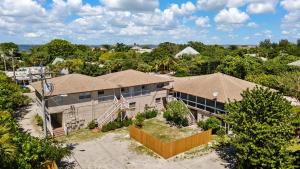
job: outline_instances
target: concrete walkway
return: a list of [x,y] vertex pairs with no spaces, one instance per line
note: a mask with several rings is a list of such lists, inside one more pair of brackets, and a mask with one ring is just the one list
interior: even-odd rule
[[[76,145],[73,151],[73,157],[78,163],[78,165],[74,167],[77,169],[213,169],[225,169],[224,163],[214,151],[202,156],[198,156],[188,159],[180,158],[182,159],[173,158],[166,160],[165,159],[144,154],[138,154],[135,152],[131,151],[129,147],[131,146],[133,141],[129,139],[128,133],[109,133],[104,136],[100,138],[80,143]],[[125,138],[120,140],[119,138]]]
[[[43,135],[41,127],[40,127],[35,124],[35,122],[34,118],[37,113],[38,108],[35,102],[34,101],[30,103],[30,104],[22,113],[26,114],[18,120],[18,124],[19,123],[21,128],[25,131],[29,132],[32,136],[39,137],[43,137]],[[34,93],[27,93],[26,95],[32,99],[33,101],[34,99]]]

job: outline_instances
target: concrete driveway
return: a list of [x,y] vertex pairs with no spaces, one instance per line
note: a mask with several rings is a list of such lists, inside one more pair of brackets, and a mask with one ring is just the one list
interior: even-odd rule
[[132,145],[139,145],[138,143],[130,139],[127,132],[120,132],[116,133],[109,133],[104,136],[103,137],[88,141],[79,143],[73,151],[73,155],[74,159],[78,162],[78,165],[74,167],[80,169],[195,169],[225,169],[224,163],[213,150],[204,155],[186,159],[189,156],[179,155],[182,157],[174,157],[170,159],[166,160],[162,158],[149,155],[145,154],[141,154],[131,150]]

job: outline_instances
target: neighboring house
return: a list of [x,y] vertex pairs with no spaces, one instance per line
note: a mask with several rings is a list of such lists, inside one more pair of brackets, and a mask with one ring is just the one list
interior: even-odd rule
[[299,66],[300,68],[300,60],[293,62],[288,64],[288,65],[293,66]]
[[[148,108],[155,108],[159,110],[164,109],[163,102],[166,101],[167,91],[164,87],[169,85],[170,80],[167,78],[163,78],[155,75],[132,70],[128,70],[96,77],[92,77],[79,74],[72,74],[54,78],[48,80],[53,86],[54,91],[46,94],[46,110],[47,128],[52,135],[58,135],[87,126],[87,124],[93,120],[97,120],[98,124],[101,126],[106,123],[115,119],[119,111],[122,111],[123,118],[124,116],[131,117],[135,116],[137,112],[142,112]],[[41,106],[41,86],[39,82],[32,84],[32,85],[36,90],[37,103],[40,108]],[[41,112],[38,113],[42,116]]]
[[[62,63],[63,63],[66,61],[62,58],[56,57],[52,63],[50,64],[54,65]],[[61,74],[59,75],[65,75],[69,74],[69,72],[68,68],[62,68],[59,73]]]
[[[36,67],[22,67],[18,68],[15,72],[16,79],[19,84],[28,84],[38,80],[41,77],[35,74],[39,74],[41,72],[42,68],[38,66],[34,66]],[[12,71],[5,71],[6,75],[11,78],[14,78],[14,72]],[[51,76],[50,74],[46,74],[47,78],[50,78]],[[43,66],[43,71],[47,71],[48,70],[44,67]]]
[[63,63],[66,61],[62,58],[58,57],[56,57],[51,64],[54,65],[59,63]]
[[245,56],[255,57],[261,59],[263,61],[267,61],[268,59],[264,57],[260,57],[256,55],[258,54],[245,54]]
[[197,55],[200,53],[193,48],[189,46],[190,47],[187,47],[175,55],[175,58],[178,58],[183,56],[184,55]]
[[139,53],[148,53],[152,52],[153,49],[147,49],[140,47],[136,45],[134,46],[130,49]]
[[215,73],[213,74],[205,75],[189,77],[179,78],[174,78],[174,83],[172,84],[172,88],[170,88],[168,98],[175,98],[178,100],[182,100],[189,107],[193,114],[196,120],[203,120],[211,116],[216,116],[221,118],[218,114],[222,114],[226,113],[224,106],[225,103],[228,103],[228,101],[240,101],[242,98],[241,93],[245,90],[255,88],[256,84],[227,75],[220,73]]

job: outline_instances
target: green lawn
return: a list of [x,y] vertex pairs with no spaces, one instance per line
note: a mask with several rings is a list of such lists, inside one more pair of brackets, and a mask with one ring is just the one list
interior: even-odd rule
[[199,132],[199,131],[186,127],[179,128],[175,127],[172,127],[164,122],[157,119],[150,119],[144,121],[144,125],[142,128],[144,131],[161,140],[165,142],[169,142],[182,138],[190,136]]

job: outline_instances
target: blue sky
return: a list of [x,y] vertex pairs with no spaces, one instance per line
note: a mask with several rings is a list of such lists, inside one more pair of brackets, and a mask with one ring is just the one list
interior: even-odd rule
[[209,44],[255,44],[264,39],[268,38],[273,41],[277,41],[281,39],[287,39],[294,42],[300,37],[300,0],[192,0],[188,1],[184,0],[78,0],[24,0],[20,1],[12,0],[0,0],[0,42],[5,42],[10,41],[21,44],[36,44],[45,43],[54,38],[60,38],[68,40],[74,43],[89,44],[112,44],[117,42],[121,42],[129,44],[137,43],[142,44],[156,44],[167,41],[179,43],[185,43],[188,41],[200,41]]

